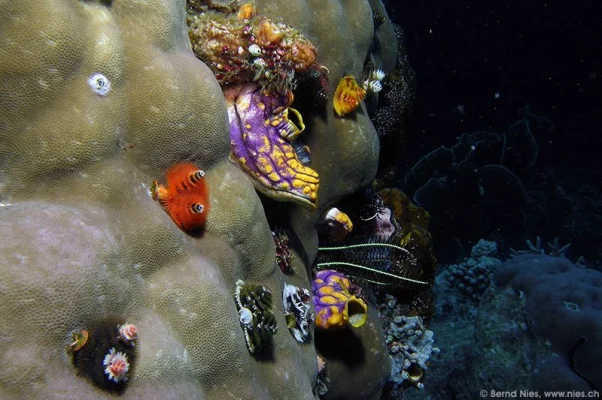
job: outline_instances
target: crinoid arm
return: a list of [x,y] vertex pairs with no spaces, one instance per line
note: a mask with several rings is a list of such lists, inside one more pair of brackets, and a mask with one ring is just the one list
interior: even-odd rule
[[331,247],[319,247],[317,270],[328,269],[335,269],[358,281],[373,285],[382,286],[426,285],[430,284],[421,278],[421,270],[416,257],[407,249],[387,241],[383,242],[377,237],[356,237],[342,245]]

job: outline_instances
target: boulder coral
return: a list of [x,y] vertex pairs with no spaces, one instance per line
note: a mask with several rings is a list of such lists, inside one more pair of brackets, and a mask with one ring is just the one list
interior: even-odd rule
[[549,342],[549,349],[554,352],[557,360],[555,368],[542,368],[541,363],[551,364],[550,360],[536,359],[533,375],[533,386],[536,391],[550,386],[549,382],[554,380],[553,369],[564,369],[574,383],[567,382],[562,390],[579,390],[585,388],[599,390],[602,386],[602,362],[600,357],[602,345],[602,273],[596,270],[579,267],[564,257],[556,257],[544,254],[525,254],[516,256],[505,263],[495,271],[494,280],[498,286],[511,288],[525,298],[525,319],[533,333]]
[[[209,68],[194,56],[186,29],[186,1],[136,0],[44,0],[33,2],[0,1],[0,161],[0,253],[1,259],[0,290],[0,398],[108,398],[112,395],[78,376],[67,351],[75,333],[113,317],[137,326],[136,369],[130,372],[122,398],[186,398],[209,399],[239,398],[310,399],[318,368],[314,344],[300,344],[283,329],[274,335],[271,357],[259,360],[247,351],[233,294],[238,279],[282,293],[284,282],[309,289],[308,267],[317,253],[316,222],[323,211],[374,179],[378,161],[378,137],[362,104],[352,118],[336,118],[333,111],[305,115],[305,142],[312,148],[312,166],[321,176],[317,209],[312,212],[295,204],[281,204],[290,219],[288,226],[298,240],[291,244],[293,275],[283,276],[275,261],[275,247],[262,203],[248,176],[228,160],[230,146],[227,110],[220,85]],[[348,74],[360,76],[367,59],[388,73],[397,57],[393,30],[380,1],[257,0],[257,10],[267,17],[295,27],[313,40],[333,82]],[[205,231],[197,238],[179,229],[150,194],[151,182],[180,162],[191,162],[203,170],[211,196]],[[376,314],[371,314],[367,324],[356,332],[366,355],[355,370],[362,375],[358,396],[377,397],[387,370],[367,366],[384,365],[386,353]],[[286,327],[281,296],[274,295],[274,313],[278,326]],[[339,380],[338,385],[353,393],[353,383]],[[373,10],[386,19],[375,28]],[[334,377],[330,395],[337,397],[337,383]]]

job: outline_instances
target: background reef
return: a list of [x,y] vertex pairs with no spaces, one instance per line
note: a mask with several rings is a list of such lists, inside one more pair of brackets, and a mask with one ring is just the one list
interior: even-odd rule
[[495,242],[481,240],[471,249],[471,254],[460,263],[442,267],[435,281],[434,291],[437,297],[437,308],[429,328],[433,330],[436,344],[442,351],[431,359],[423,391],[411,390],[404,393],[407,399],[446,399],[453,398],[468,399],[480,396],[480,391],[530,390],[535,391],[581,391],[585,393],[599,389],[602,366],[598,358],[600,335],[600,306],[599,297],[602,292],[602,272],[572,264],[566,257],[537,253],[528,253],[516,256],[504,262],[500,258]]
[[[598,157],[602,124],[598,111],[602,106],[602,83],[599,70],[602,51],[597,24],[599,14],[598,3],[590,0],[576,1],[562,0],[551,4],[543,0],[518,3],[487,0],[480,2],[470,1],[466,3],[418,1],[407,4],[384,1],[392,20],[403,27],[407,56],[416,73],[416,96],[404,132],[405,138],[397,152],[396,173],[387,174],[389,184],[401,187],[412,195],[414,188],[403,183],[409,171],[430,152],[441,146],[451,148],[464,137],[475,137],[480,131],[506,136],[514,123],[531,114],[550,122],[544,130],[532,121],[529,126],[538,148],[534,165],[522,175],[509,168],[519,178],[524,190],[524,196],[512,188],[502,197],[479,196],[479,175],[469,178],[463,171],[446,171],[436,178],[447,177],[451,185],[458,178],[458,195],[447,191],[446,198],[455,206],[426,208],[432,216],[437,255],[441,261],[452,263],[469,254],[471,247],[482,237],[497,241],[502,252],[507,255],[510,247],[520,247],[526,239],[534,240],[537,235],[551,242],[557,236],[562,243],[572,243],[567,255],[574,260],[582,256],[594,266],[600,258],[601,206],[600,201],[602,168]],[[489,157],[479,159],[481,163],[500,164],[499,160]],[[524,202],[517,204],[508,200],[510,196],[523,198]],[[494,186],[503,187],[505,180],[501,174]],[[507,223],[495,218],[510,213]],[[468,227],[458,225],[464,220]],[[490,176],[483,180],[493,183]]]
[[393,1],[384,1],[391,19],[403,27],[407,57],[414,70],[416,94],[405,125],[403,142],[396,150],[397,160],[377,175],[384,185],[400,187],[430,214],[434,248],[439,263],[434,288],[436,310],[427,328],[434,332],[435,344],[441,351],[431,358],[422,391],[391,392],[391,398],[470,399],[480,397],[479,390],[555,390],[600,391],[601,365],[588,356],[596,354],[600,336],[600,287],[602,218],[600,201],[602,168],[599,157],[601,124],[602,84],[599,73],[602,50],[598,28],[599,4],[593,1],[554,1],[503,2],[485,0],[477,2],[419,1],[403,4]]

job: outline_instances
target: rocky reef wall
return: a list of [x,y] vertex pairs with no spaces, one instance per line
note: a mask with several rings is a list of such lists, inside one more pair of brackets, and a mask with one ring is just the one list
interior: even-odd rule
[[[284,281],[308,289],[309,269],[317,251],[316,223],[323,210],[373,180],[378,162],[379,140],[363,104],[351,118],[337,118],[332,111],[330,90],[327,110],[305,113],[305,143],[311,148],[312,166],[321,176],[316,211],[293,204],[281,205],[297,240],[291,247],[294,275],[285,277],[275,262],[275,248],[263,205],[249,177],[229,160],[230,142],[227,110],[222,90],[212,71],[193,54],[186,26],[186,1],[134,0],[63,1],[48,0],[32,2],[2,2],[0,24],[0,254],[3,260],[0,278],[0,360],[0,398],[107,398],[117,391],[125,398],[195,398],[199,399],[250,398],[315,398],[312,389],[318,370],[314,345],[300,344],[287,332],[282,301]],[[256,1],[257,12],[300,30],[316,44],[319,62],[328,68],[332,86],[345,75],[361,77],[366,60],[386,71],[394,66],[396,55],[395,35],[380,1]],[[210,207],[202,236],[191,236],[181,230],[152,198],[151,182],[162,178],[170,167],[181,162],[192,162],[205,172]],[[264,286],[272,292],[275,319],[278,325],[270,353],[261,360],[248,352],[234,296],[237,279]],[[103,354],[92,353],[88,370],[74,367],[71,354],[83,329],[116,330],[114,319],[136,325],[135,360],[130,359],[121,381],[111,380],[106,368],[118,368]],[[386,360],[376,313],[370,313],[370,323],[358,332],[371,365]],[[387,371],[366,369],[361,384],[363,396],[377,396]]]

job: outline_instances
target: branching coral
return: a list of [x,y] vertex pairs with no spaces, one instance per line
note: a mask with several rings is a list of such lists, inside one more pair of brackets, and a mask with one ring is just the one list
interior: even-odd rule
[[[523,254],[546,254],[546,250],[542,244],[541,237],[537,236],[534,244],[529,238],[526,242],[528,249],[526,250],[520,250],[510,249],[510,251],[513,256],[517,256]],[[572,243],[568,243],[565,245],[560,245],[559,239],[555,238],[553,242],[548,242],[547,244],[548,254],[552,256],[559,257],[566,257],[566,252],[570,247]]]

